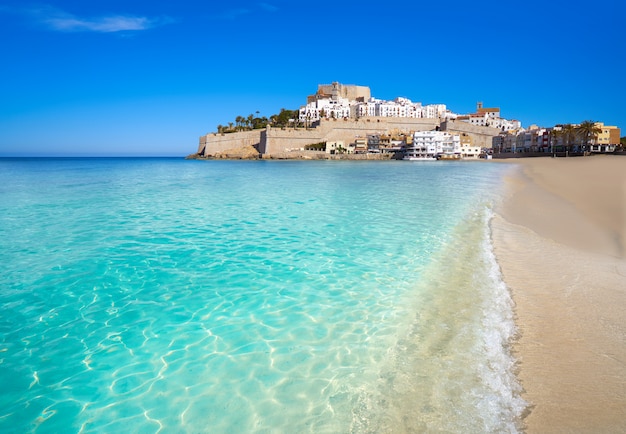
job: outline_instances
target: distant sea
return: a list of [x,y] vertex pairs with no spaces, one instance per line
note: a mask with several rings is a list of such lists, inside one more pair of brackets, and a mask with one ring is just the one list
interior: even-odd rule
[[499,199],[498,184],[509,165],[483,162],[319,161],[188,161],[181,159],[133,158],[53,159],[0,159],[0,433],[51,432],[330,433],[430,432],[497,433],[516,432],[525,403],[520,399],[509,344],[514,334],[512,303],[491,249],[489,226],[493,203]]

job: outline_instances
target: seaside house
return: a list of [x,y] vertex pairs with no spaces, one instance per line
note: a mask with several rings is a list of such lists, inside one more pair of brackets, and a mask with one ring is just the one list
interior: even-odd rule
[[595,124],[601,131],[598,135],[594,143],[590,144],[590,151],[598,153],[610,152],[614,152],[616,148],[620,143],[620,129],[615,126],[607,126],[600,122],[596,122]]
[[346,145],[343,141],[332,141],[326,143],[326,154],[352,154],[355,152],[355,148],[353,144]]
[[359,136],[355,138],[354,143],[354,152],[358,154],[363,154],[368,152],[368,141],[366,137],[363,137]]
[[501,133],[497,136],[493,138],[492,144],[492,148],[498,152],[516,152],[518,147],[518,135],[525,131],[524,129],[520,129],[516,130],[511,130],[505,131]]
[[468,134],[462,133],[459,136],[461,157],[464,159],[479,159],[483,153],[483,149],[479,146],[474,146],[471,138]]
[[404,137],[390,133],[380,135],[378,148],[381,153],[392,153],[401,152],[405,143]]
[[368,134],[367,137],[367,142],[368,152],[371,153],[380,153],[380,135],[378,134]]
[[412,143],[405,145],[405,159],[409,160],[426,159],[435,159],[441,156],[458,156],[459,159],[462,154],[460,140],[460,136],[451,134],[447,132],[437,131],[416,131],[413,135]]
[[502,132],[492,140],[492,148],[499,153],[519,153],[523,152],[538,153],[563,152],[567,150],[575,152],[589,151],[596,153],[614,152],[620,141],[620,128],[613,126],[607,126],[600,122],[594,124],[600,129],[600,133],[588,143],[585,143],[578,129],[579,125],[556,125],[550,128],[544,128],[536,125],[532,125],[526,129],[521,128]]

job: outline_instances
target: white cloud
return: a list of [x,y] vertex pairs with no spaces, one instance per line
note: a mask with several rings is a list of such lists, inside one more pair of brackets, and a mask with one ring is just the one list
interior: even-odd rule
[[93,32],[108,33],[124,31],[136,31],[145,30],[173,22],[171,18],[152,18],[140,16],[124,15],[115,15],[92,17],[79,17],[51,6],[45,6],[38,8],[28,9],[12,10],[11,12],[32,17],[35,20],[52,30],[68,32]]
[[106,32],[132,31],[145,30],[155,26],[156,23],[152,20],[145,17],[119,16],[114,16],[110,17],[103,17],[92,19],[83,19],[75,17],[55,17],[44,20],[53,30],[68,31],[90,31],[108,33]]

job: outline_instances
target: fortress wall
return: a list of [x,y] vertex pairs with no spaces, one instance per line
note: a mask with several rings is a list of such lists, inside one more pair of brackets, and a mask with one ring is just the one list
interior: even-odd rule
[[486,148],[492,148],[492,138],[498,135],[501,131],[500,129],[482,126],[473,125],[465,122],[452,120],[449,120],[441,123],[441,130],[453,133],[466,133],[471,137],[473,146],[478,146]]
[[221,134],[213,133],[201,136],[199,140],[198,153],[204,156],[212,156],[219,152],[223,152],[227,150],[239,148],[246,146],[253,146],[258,148],[261,138],[261,130],[254,130],[252,131],[245,131],[233,133]]
[[277,154],[288,152],[293,149],[303,148],[307,145],[323,142],[343,140],[346,144],[353,143],[356,136],[364,137],[368,134],[384,134],[394,131],[407,132],[432,130],[439,126],[439,119],[431,119],[388,118],[380,117],[367,117],[357,120],[349,119],[321,120],[319,126],[310,130],[289,128],[283,129],[269,128],[263,133],[259,150],[263,154]]
[[361,125],[365,125],[365,128],[372,128],[371,124],[376,124],[380,125],[386,129],[386,130],[382,132],[387,132],[393,130],[399,130],[403,132],[424,131],[433,130],[440,125],[440,120],[437,118],[404,118],[382,117],[363,117],[356,122]]
[[288,152],[292,149],[296,149],[303,148],[307,145],[318,143],[325,141],[324,136],[325,129],[319,127],[314,129],[272,128],[268,127],[262,134],[259,150],[260,154],[278,154]]
[[471,133],[467,133],[472,137],[473,143],[472,141],[473,146],[478,146],[482,148],[492,148],[492,137],[483,135],[478,135]]
[[[271,154],[275,155],[303,148],[307,145],[332,141],[343,141],[347,144],[353,143],[356,136],[364,137],[368,134],[386,134],[394,132],[400,132],[409,133],[415,131],[424,131],[433,130],[440,126],[439,119],[421,118],[423,119],[375,117],[364,117],[357,120],[351,119],[340,119],[330,120],[322,119],[317,127],[309,129],[299,128],[268,128],[264,130],[245,131],[236,133],[220,134],[212,133],[200,137],[198,152],[205,156],[213,156],[217,153],[246,146],[255,146],[261,154]],[[441,124],[441,130],[453,133],[465,133],[472,137],[472,145],[489,148],[492,144],[492,138],[498,135],[500,130],[488,127],[477,126],[458,121],[446,121]]]
[[347,128],[345,127],[364,129],[383,133],[391,129],[399,129],[409,131],[418,131],[432,129],[440,125],[440,120],[437,118],[422,118],[366,117],[362,117],[358,119],[320,119],[320,126],[330,128]]
[[358,120],[330,120],[321,122],[321,126],[326,125],[328,129],[326,136],[326,141],[342,140],[347,143],[353,142],[355,137],[359,136],[363,137],[368,134],[384,134],[398,131],[406,133],[417,131],[424,131],[433,130],[439,126],[439,119],[433,119],[390,118],[383,117],[365,117]]
[[369,134],[383,134],[395,131],[407,132],[428,130],[432,130],[439,126],[439,119],[431,119],[390,118],[382,117],[366,117],[358,120],[350,119],[322,119],[318,127],[310,130],[298,129],[277,129],[271,128],[267,129],[265,139],[261,141],[260,152],[264,154],[279,154],[295,148],[302,148],[307,145],[322,142],[336,141],[340,140],[351,144],[357,136],[363,137]]

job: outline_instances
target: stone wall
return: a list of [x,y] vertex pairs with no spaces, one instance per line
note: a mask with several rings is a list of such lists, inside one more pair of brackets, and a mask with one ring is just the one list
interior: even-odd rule
[[198,154],[204,156],[213,156],[222,152],[247,146],[252,146],[258,149],[262,130],[253,130],[234,133],[221,134],[215,133],[208,134],[199,138]]
[[319,127],[311,129],[277,128],[269,127],[262,132],[260,141],[259,150],[261,154],[278,154],[303,149],[307,145],[315,144],[326,141],[325,136],[326,129]]
[[268,128],[261,136],[259,151],[263,154],[278,154],[303,148],[307,145],[323,142],[342,141],[347,144],[353,143],[356,137],[364,137],[368,134],[384,134],[392,132],[405,132],[433,130],[439,126],[439,119],[431,119],[390,118],[378,117],[366,117],[358,120],[348,119],[332,119],[328,120],[322,119],[317,127],[312,129],[274,128]]
[[439,119],[420,119],[398,118],[367,117],[357,120],[330,120],[322,122],[320,126],[326,125],[328,129],[323,141],[336,141],[340,140],[346,143],[353,143],[356,136],[365,137],[369,134],[387,134],[397,132],[409,133],[416,131],[432,130],[439,126]]
[[357,120],[351,119],[322,119],[317,127],[308,129],[302,128],[274,128],[268,127],[263,130],[246,131],[237,133],[219,134],[213,133],[199,138],[198,154],[204,156],[213,156],[219,153],[247,146],[253,146],[263,155],[280,155],[303,150],[306,146],[322,142],[341,141],[347,144],[353,143],[356,137],[364,137],[369,134],[410,133],[416,131],[426,131],[433,130],[439,127],[444,131],[448,131],[452,133],[465,133],[471,137],[473,146],[491,148],[493,137],[498,135],[500,130],[488,127],[477,126],[458,121],[447,121],[440,124],[439,119],[424,118],[420,119],[404,118],[372,117],[364,117]]
[[465,133],[472,138],[472,145],[490,149],[492,146],[492,138],[496,136],[502,131],[500,129],[482,126],[473,125],[469,123],[460,121],[449,120],[441,123],[441,130],[450,132],[451,133]]

